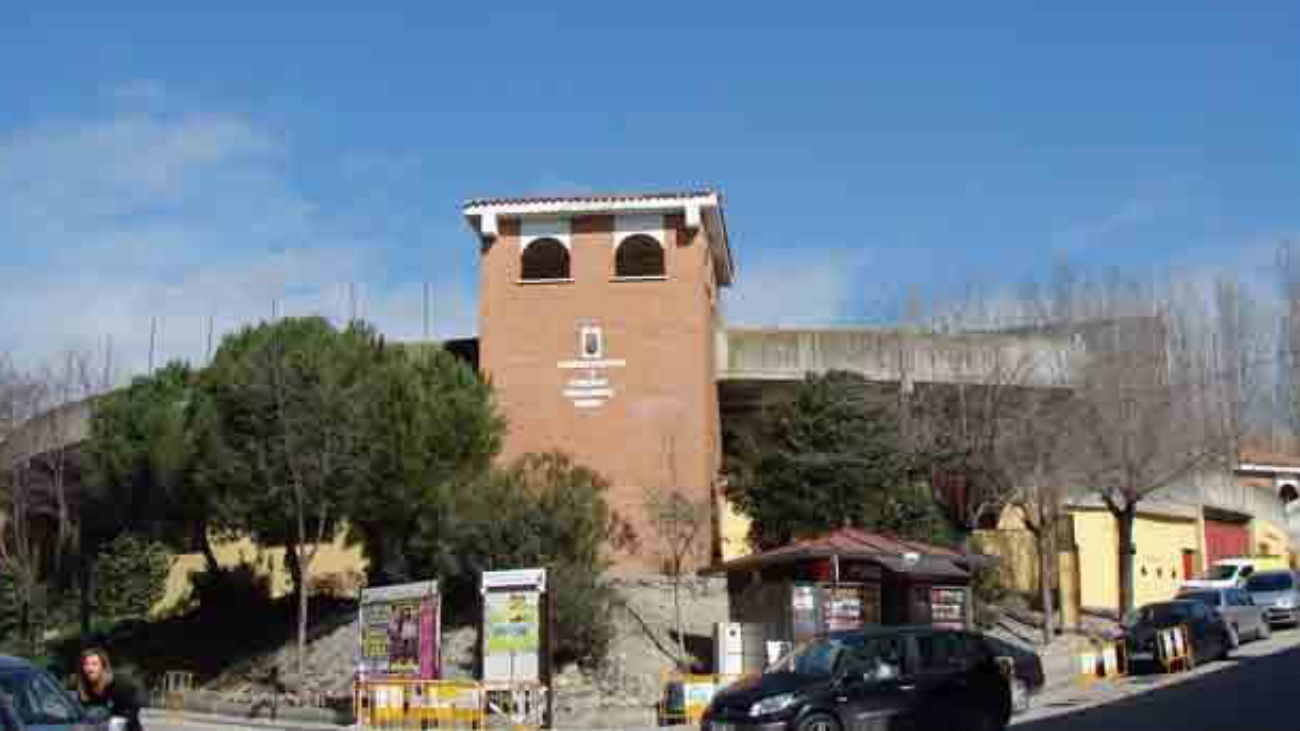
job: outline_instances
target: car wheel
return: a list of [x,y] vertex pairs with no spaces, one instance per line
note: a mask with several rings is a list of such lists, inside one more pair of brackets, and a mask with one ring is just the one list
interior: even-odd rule
[[970,706],[961,711],[953,731],[1002,731],[1006,728],[1007,724],[998,720],[993,712],[988,709],[976,706]]
[[813,713],[804,718],[797,726],[797,731],[841,731],[840,723],[833,716],[823,713]]

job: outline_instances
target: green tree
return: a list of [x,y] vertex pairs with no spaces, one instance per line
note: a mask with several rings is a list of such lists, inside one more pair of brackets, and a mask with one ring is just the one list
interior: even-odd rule
[[505,423],[493,406],[490,386],[468,365],[440,347],[415,351],[404,348],[388,348],[366,377],[363,395],[366,423],[364,488],[348,491],[345,508],[351,533],[364,546],[372,584],[392,583],[445,574],[451,567],[412,556],[413,541],[422,529],[426,535],[445,535],[453,529],[458,489],[468,481],[485,473],[500,446]]
[[731,457],[729,468],[730,493],[740,510],[751,518],[751,541],[759,550],[780,546],[798,538],[818,535],[846,525],[919,539],[942,541],[951,540],[951,528],[921,480],[923,463],[902,449],[895,402],[855,373],[830,372],[823,375],[810,374],[796,388],[792,397],[765,410],[753,433]]
[[298,600],[297,677],[303,677],[309,610],[306,580],[319,548],[340,520],[347,491],[363,485],[366,424],[364,402],[366,374],[378,359],[383,344],[368,326],[356,323],[340,331],[321,318],[290,318],[246,328],[224,338],[211,366],[204,373],[200,384],[213,409],[198,457],[199,484],[225,485],[221,507],[224,517],[263,543],[285,543],[287,562]]
[[113,619],[134,618],[147,618],[152,609],[165,595],[166,583],[174,558],[167,545],[124,532],[116,538],[97,556],[94,567],[95,582],[94,605],[100,616]]
[[613,635],[609,617],[613,592],[599,580],[607,566],[606,549],[618,532],[621,519],[612,512],[607,502],[608,483],[603,477],[560,453],[527,454],[506,467],[463,484],[452,504],[457,520],[445,522],[432,514],[424,516],[415,544],[429,574],[445,577],[451,604],[471,604],[481,571],[530,567],[547,567],[555,598],[556,662],[575,661],[594,666],[603,659]]
[[94,407],[85,453],[87,491],[82,513],[91,554],[125,530],[167,543],[179,550],[201,550],[211,570],[218,566],[208,538],[214,515],[214,491],[196,483],[193,472],[199,432],[197,420],[209,410],[199,402],[198,373],[184,362],[174,362],[150,375],[136,378],[129,387],[104,396]]

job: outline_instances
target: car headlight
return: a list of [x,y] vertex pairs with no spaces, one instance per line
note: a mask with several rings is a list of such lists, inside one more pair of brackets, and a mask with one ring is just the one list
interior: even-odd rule
[[1294,598],[1287,597],[1289,598],[1283,598],[1278,600],[1276,604],[1277,607],[1283,609],[1290,609],[1294,608],[1295,604]]
[[749,715],[755,717],[777,713],[790,707],[796,700],[796,693],[785,693],[761,699],[752,705],[749,710]]

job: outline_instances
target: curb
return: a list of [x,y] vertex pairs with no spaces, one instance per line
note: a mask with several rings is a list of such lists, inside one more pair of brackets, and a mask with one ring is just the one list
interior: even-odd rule
[[183,723],[187,722],[226,726],[283,731],[340,731],[353,727],[315,722],[297,721],[290,719],[277,719],[255,718],[186,711],[175,711],[163,709],[147,709],[141,713],[145,719]]
[[[345,731],[358,728],[354,725],[348,726],[295,721],[290,719],[274,719],[254,718],[185,711],[174,711],[163,709],[146,709],[142,714],[145,720],[164,721],[181,724],[190,723],[258,729],[265,729],[269,731]],[[604,727],[568,726],[557,726],[551,731],[688,731],[694,728],[690,723],[668,727],[646,726]]]

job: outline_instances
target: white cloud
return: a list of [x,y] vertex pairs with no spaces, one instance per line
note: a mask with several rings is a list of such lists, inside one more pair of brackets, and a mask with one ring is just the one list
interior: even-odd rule
[[1190,202],[1204,178],[1196,175],[1174,175],[1166,178],[1138,186],[1126,197],[1115,203],[1112,209],[1086,220],[1074,222],[1052,233],[1052,240],[1057,248],[1078,249],[1104,243],[1112,238],[1137,229],[1162,217],[1179,212]]
[[735,284],[724,295],[724,316],[729,325],[793,327],[825,325],[843,321],[850,307],[861,302],[862,287],[861,268],[869,260],[861,251],[789,249],[785,250],[767,250],[738,267]]
[[[106,116],[39,124],[0,138],[0,347],[33,364],[65,349],[102,350],[110,337],[119,374],[139,373],[148,363],[151,335],[156,323],[154,364],[177,357],[201,360],[206,352],[208,322],[220,333],[271,315],[273,300],[281,314],[323,314],[340,321],[349,314],[349,289],[357,294],[358,312],[395,337],[414,338],[422,334],[423,294],[421,285],[390,285],[387,274],[410,263],[390,261],[403,242],[357,234],[358,221],[339,211],[325,212],[295,186],[287,172],[292,153],[278,136],[252,118],[233,114],[150,114],[118,112]],[[463,282],[473,271],[444,274],[433,287],[433,335],[465,335],[474,329],[474,296]],[[382,218],[386,211],[369,209],[363,215]]]
[[144,101],[156,101],[165,97],[165,88],[161,81],[150,79],[134,79],[112,85],[103,90],[104,96],[115,100],[131,102]]

